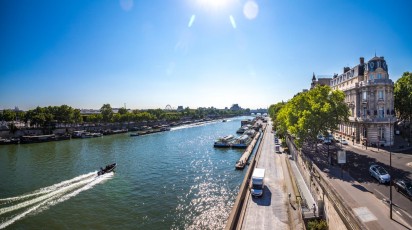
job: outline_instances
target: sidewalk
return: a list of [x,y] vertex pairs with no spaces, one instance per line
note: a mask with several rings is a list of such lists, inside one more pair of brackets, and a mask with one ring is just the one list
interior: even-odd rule
[[308,187],[305,182],[303,177],[298,169],[295,161],[289,158],[289,161],[291,166],[292,172],[298,187],[300,194],[305,201],[307,205],[307,209],[302,209],[305,217],[313,217],[313,210],[312,208],[314,204],[316,206],[316,210],[318,210],[318,209],[317,205],[311,193],[310,192]]

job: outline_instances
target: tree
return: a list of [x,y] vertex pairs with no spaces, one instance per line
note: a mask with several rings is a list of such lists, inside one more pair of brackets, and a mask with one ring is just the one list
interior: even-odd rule
[[76,124],[82,123],[83,121],[80,111],[80,109],[74,109],[73,112],[73,122]]
[[[394,105],[396,112],[397,115],[399,119],[405,121],[409,121],[409,126],[411,130],[412,123],[411,125],[412,115],[412,72],[404,72],[401,78],[399,78],[396,82],[394,86]],[[410,133],[409,131],[409,135],[410,137]]]
[[101,107],[100,111],[102,115],[103,121],[104,122],[111,122],[113,115],[113,111],[111,106],[109,105],[111,104],[105,104]]
[[16,112],[12,110],[8,109],[4,110],[2,112],[2,118],[6,121],[14,121],[16,118]]
[[348,121],[349,113],[349,109],[347,105],[344,101],[345,96],[343,92],[339,90],[333,90],[328,86],[322,86],[318,85],[312,90],[298,94],[284,105],[279,111],[276,119],[278,122],[278,129],[281,134],[286,134],[286,132],[295,136],[296,138],[296,143],[300,148],[304,142],[307,141],[312,143],[316,143],[318,135],[332,132],[337,129],[339,124],[342,122]]
[[61,106],[56,108],[55,114],[54,116],[58,123],[73,123],[74,119],[73,108],[69,106],[65,105],[61,105]]
[[282,101],[283,102],[279,102],[275,104],[270,105],[268,111],[269,116],[272,120],[274,123],[274,127],[278,126],[277,125],[277,121],[276,119],[277,115],[282,107],[286,104],[286,103]]
[[120,115],[124,115],[128,113],[128,110],[126,108],[122,107],[123,108],[119,108],[118,112]]

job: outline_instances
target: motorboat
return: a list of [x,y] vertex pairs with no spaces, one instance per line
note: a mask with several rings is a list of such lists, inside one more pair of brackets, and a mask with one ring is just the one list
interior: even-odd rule
[[139,136],[139,133],[131,133],[130,135],[131,137],[138,136]]
[[99,176],[104,174],[107,173],[114,171],[114,170],[116,167],[117,163],[115,163],[107,165],[105,168],[100,168],[100,169],[97,174]]

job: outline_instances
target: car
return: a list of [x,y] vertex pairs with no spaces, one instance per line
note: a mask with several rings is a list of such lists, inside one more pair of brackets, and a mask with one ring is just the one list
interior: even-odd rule
[[326,138],[325,138],[323,142],[323,144],[330,145],[332,144],[332,141],[330,139]]
[[379,165],[374,164],[370,166],[369,171],[371,176],[378,180],[378,182],[383,184],[384,183],[389,183],[391,179],[390,175],[389,174],[383,167]]
[[342,139],[341,142],[341,144],[346,145],[348,145],[348,141],[344,139]]
[[404,179],[399,179],[394,182],[394,186],[396,190],[400,193],[404,194],[407,197],[412,200],[412,182],[410,180]]

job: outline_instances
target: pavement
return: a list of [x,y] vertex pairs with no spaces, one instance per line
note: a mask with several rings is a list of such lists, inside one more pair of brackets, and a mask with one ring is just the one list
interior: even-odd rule
[[[353,178],[345,171],[342,173],[340,168],[336,166],[331,166],[323,172],[323,178],[327,178],[330,183],[339,194],[341,197],[352,210],[358,218],[364,224],[367,229],[412,229],[411,223],[407,223],[394,211],[392,221],[389,216],[390,209],[388,203],[378,199],[375,195],[366,189]],[[309,208],[312,207],[315,202],[313,197],[309,191],[309,189],[304,180],[303,177],[298,169],[295,160],[289,159],[293,174],[294,174],[295,180],[299,188],[301,195],[305,200]],[[357,148],[366,150],[363,145],[350,142],[350,144]],[[372,151],[376,151],[375,147],[368,147],[368,150]],[[383,152],[387,150],[379,150]]]

